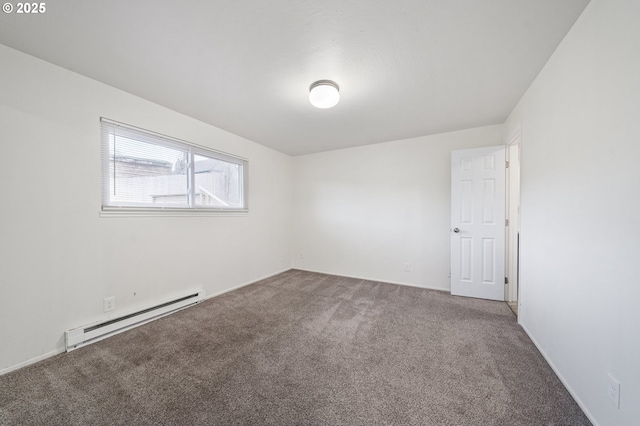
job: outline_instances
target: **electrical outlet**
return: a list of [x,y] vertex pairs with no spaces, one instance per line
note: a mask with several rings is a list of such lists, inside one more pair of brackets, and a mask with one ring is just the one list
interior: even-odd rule
[[104,306],[104,312],[106,312],[111,311],[115,309],[115,297],[108,297],[103,300]]
[[608,396],[614,406],[618,409],[620,408],[620,383],[608,373],[608,379],[607,388]]
[[405,263],[404,266],[404,271],[406,272],[410,272],[411,268],[410,270],[410,265],[409,263]]

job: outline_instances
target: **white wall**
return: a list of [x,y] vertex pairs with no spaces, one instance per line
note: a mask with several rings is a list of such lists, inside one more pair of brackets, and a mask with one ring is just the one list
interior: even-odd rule
[[[292,158],[149,102],[0,45],[0,292],[0,372],[61,350],[64,345],[63,332],[67,329],[108,317],[103,311],[103,298],[115,295],[117,308],[113,315],[201,286],[210,294],[244,284],[289,268],[292,220]],[[249,215],[229,217],[99,217],[101,182],[99,141],[101,116],[244,157],[249,160]]]
[[[295,180],[294,191],[294,234],[293,263],[296,268],[446,290],[450,288],[449,272],[450,206],[450,159],[452,150],[502,144],[502,127],[497,125],[430,136],[296,157],[294,159]],[[410,263],[410,272],[403,271],[404,263]]]
[[[640,257],[640,166],[640,23],[640,3],[636,0],[592,0],[505,124],[505,137],[522,123],[521,228],[521,323],[596,424],[605,425],[638,425],[640,421]],[[622,382],[620,411],[609,402],[607,395],[607,372]]]

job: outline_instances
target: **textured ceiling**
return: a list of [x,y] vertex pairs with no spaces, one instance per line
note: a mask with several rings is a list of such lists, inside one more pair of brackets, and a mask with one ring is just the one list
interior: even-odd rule
[[[589,0],[293,0],[207,1],[203,0],[107,1],[68,0],[47,2],[44,15],[0,14],[0,43],[22,51],[286,153],[298,155],[492,124],[502,123],[587,4]],[[341,87],[341,101],[335,108],[320,111],[308,104],[308,85],[319,79],[334,79]]]

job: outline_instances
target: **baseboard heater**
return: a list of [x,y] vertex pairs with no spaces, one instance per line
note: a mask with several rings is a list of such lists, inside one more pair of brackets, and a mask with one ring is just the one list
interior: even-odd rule
[[205,297],[205,290],[198,290],[188,294],[154,306],[112,319],[65,331],[66,348],[67,353],[71,351],[141,325],[203,301]]

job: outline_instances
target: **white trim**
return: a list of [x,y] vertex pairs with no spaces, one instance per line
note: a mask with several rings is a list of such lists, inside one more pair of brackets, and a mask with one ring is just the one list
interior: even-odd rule
[[100,217],[184,217],[192,217],[215,216],[222,217],[226,216],[231,217],[243,217],[250,216],[249,209],[234,210],[200,209],[182,209],[160,208],[156,209],[146,208],[129,208],[107,207],[103,207],[99,214]]
[[227,293],[258,282],[272,277],[291,270],[297,268],[289,268],[281,270],[272,274],[261,277],[252,281],[237,285],[228,289],[223,290],[213,293],[204,299],[207,300],[220,295]]
[[22,368],[36,363],[44,360],[51,357],[61,354],[65,352],[65,348],[59,348],[54,350],[38,356],[0,370],[0,376]]
[[524,324],[519,323],[531,341],[533,342],[537,349],[542,355],[548,364],[562,383],[572,397],[590,421],[594,426],[599,426],[599,424],[591,413],[586,405],[581,400],[576,393],[562,375],[551,360],[543,350],[541,346],[532,335]]
[[[518,124],[505,141],[506,152],[510,167],[506,169],[506,216],[509,221],[505,236],[506,249],[505,252],[505,276],[509,278],[509,283],[506,287],[505,292],[505,301],[512,302],[519,301],[521,288],[518,284],[517,256],[515,255],[514,248],[517,242],[517,235],[514,230],[520,231],[520,215],[518,210],[520,195],[520,163],[522,143],[522,125]],[[517,158],[511,158],[511,149],[517,146]],[[518,206],[513,206],[512,195],[518,196]],[[513,193],[513,181],[517,177],[517,191]]]
[[350,278],[364,280],[375,282],[391,284],[424,289],[440,291],[444,292],[448,294],[450,290],[445,288],[418,285],[404,282],[400,282],[384,280],[377,279],[357,276],[327,272],[307,269],[295,267],[290,269],[297,270],[308,272],[317,273],[321,274],[332,275],[340,277]]

